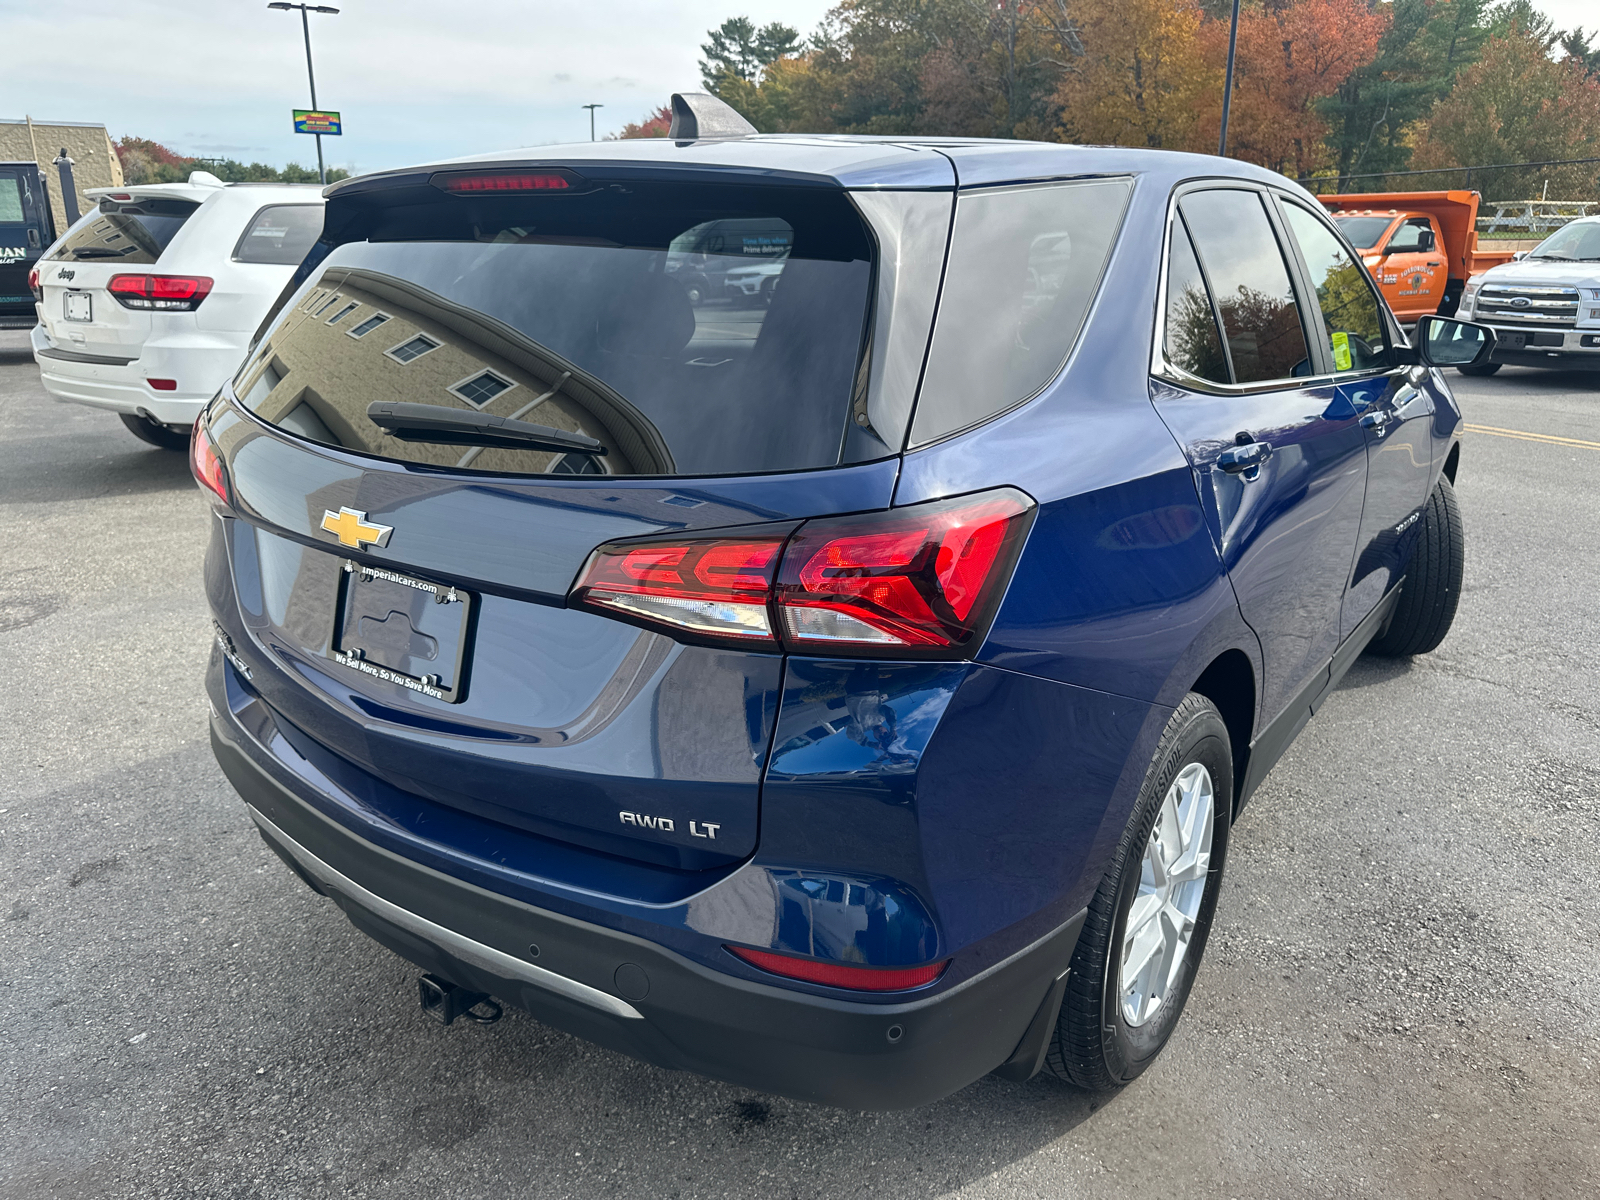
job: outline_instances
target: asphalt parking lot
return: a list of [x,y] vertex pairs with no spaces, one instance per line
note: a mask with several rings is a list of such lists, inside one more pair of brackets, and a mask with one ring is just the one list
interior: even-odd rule
[[1437,653],[1408,663],[1362,661],[1257,794],[1235,835],[1213,940],[1182,1027],[1159,1065],[1118,1095],[1093,1101],[1043,1078],[1021,1086],[989,1078],[926,1110],[872,1115],[818,1108],[636,1063],[511,1013],[495,1027],[440,1027],[418,1014],[413,969],[361,935],[288,873],[263,845],[210,756],[200,678],[210,642],[199,574],[207,511],[181,455],[144,447],[107,414],[54,404],[42,391],[22,333],[0,333],[0,942],[0,1197],[664,1197],[1591,1196],[1600,1177],[1600,588],[1600,378],[1508,368],[1491,380],[1451,378],[1471,423],[1457,487],[1468,534],[1467,586],[1454,632]]

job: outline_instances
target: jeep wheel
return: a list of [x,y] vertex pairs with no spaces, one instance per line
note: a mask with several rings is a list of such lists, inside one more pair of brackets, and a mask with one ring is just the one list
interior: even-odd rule
[[186,429],[177,429],[138,414],[118,414],[124,425],[134,436],[151,445],[170,451],[188,451],[190,439],[190,431]]
[[1441,478],[1422,513],[1422,528],[1405,566],[1405,577],[1387,628],[1369,644],[1366,651],[1380,656],[1401,657],[1430,652],[1440,644],[1451,628],[1461,592],[1464,573],[1464,532],[1452,485],[1446,478]]
[[1229,830],[1233,790],[1232,758],[1228,731],[1216,707],[1205,697],[1190,693],[1168,722],[1113,860],[1090,905],[1045,1066],[1053,1075],[1089,1090],[1108,1090],[1129,1083],[1150,1065],[1173,1034],[1204,950],[1220,885]]
[[1491,376],[1498,372],[1504,364],[1495,362],[1488,362],[1458,366],[1457,370],[1464,375],[1476,377],[1484,377]]

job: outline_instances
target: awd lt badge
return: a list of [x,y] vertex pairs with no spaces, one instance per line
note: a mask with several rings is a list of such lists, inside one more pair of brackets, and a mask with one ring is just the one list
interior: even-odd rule
[[386,545],[394,528],[368,521],[365,511],[342,507],[337,512],[326,510],[321,522],[321,529],[334,534],[342,545],[359,549],[368,544],[374,544],[381,547]]

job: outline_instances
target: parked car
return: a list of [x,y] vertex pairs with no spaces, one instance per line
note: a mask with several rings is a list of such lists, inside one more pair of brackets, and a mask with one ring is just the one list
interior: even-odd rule
[[29,288],[35,264],[46,246],[54,240],[54,220],[37,163],[25,162],[0,162],[0,329],[27,329],[35,323],[34,296]]
[[141,440],[172,450],[186,449],[195,416],[237,367],[258,324],[321,232],[323,199],[317,186],[223,183],[205,172],[194,172],[187,183],[89,189],[84,194],[98,203],[38,261],[34,283],[37,317],[31,340],[45,389],[56,399],[111,410]]
[[1491,359],[1459,368],[1469,375],[1492,375],[1504,364],[1562,369],[1600,370],[1600,217],[1588,217],[1573,221],[1550,235],[1529,253],[1476,277],[1466,287],[1460,313],[1494,329],[1497,341]]
[[[1218,157],[1010,141],[696,136],[680,123],[671,139],[546,147],[368,175],[330,187],[325,235],[251,354],[197,423],[193,467],[215,510],[205,576],[217,634],[206,678],[214,752],[271,849],[365,932],[424,969],[424,1004],[446,1019],[497,998],[624,1054],[774,1092],[866,1110],[924,1104],[993,1071],[1022,1080],[1043,1069],[1087,1088],[1115,1088],[1143,1072],[1173,1034],[1207,941],[1235,815],[1360,653],[1423,654],[1446,636],[1460,595],[1463,535],[1453,495],[1463,420],[1435,365],[1475,361],[1489,346],[1482,328],[1430,316],[1410,347],[1353,252],[1312,196],[1274,172]],[[681,232],[719,213],[784,225],[793,236],[771,304],[738,323],[694,306],[664,264]],[[726,109],[675,97],[681,114]]]

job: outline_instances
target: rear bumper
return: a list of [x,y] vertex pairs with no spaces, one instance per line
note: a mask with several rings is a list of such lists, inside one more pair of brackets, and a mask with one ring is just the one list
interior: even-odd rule
[[[236,369],[243,352],[243,345],[163,345],[155,341],[132,349],[138,356],[125,362],[106,356],[85,355],[53,343],[43,327],[35,325],[32,332],[33,351],[46,392],[59,401],[82,404],[124,414],[143,414],[170,426],[190,426],[224,380]],[[179,389],[160,392],[149,385],[150,378],[175,379]]]
[[935,1101],[1005,1064],[1007,1077],[1025,1077],[1037,1068],[1054,1023],[1046,1009],[1064,975],[1084,920],[1082,913],[1034,943],[953,988],[903,1003],[859,1003],[768,986],[709,969],[649,940],[533,906],[449,876],[369,842],[324,815],[255,759],[248,736],[224,713],[212,717],[212,743],[220,766],[243,798],[267,842],[321,893],[333,899],[359,929],[418,966],[527,1010],[542,1021],[610,1048],[666,1068],[687,1069],[752,1088],[853,1109],[897,1109]]

